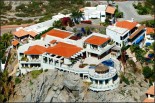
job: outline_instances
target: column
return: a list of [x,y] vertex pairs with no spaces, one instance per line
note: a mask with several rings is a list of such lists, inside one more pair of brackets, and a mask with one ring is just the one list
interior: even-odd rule
[[93,84],[95,84],[95,80],[91,80],[93,81]]
[[99,79],[98,82],[98,87],[100,84],[99,83]]
[[48,60],[48,64],[50,64],[50,63],[49,59],[51,58],[47,58]]
[[110,77],[109,84],[112,84],[112,79]]
[[53,66],[55,66],[55,63],[54,65],[55,61],[53,57]]
[[83,79],[86,79],[84,77],[85,75],[83,73]]
[[86,53],[86,57],[89,57],[89,55],[87,51]]
[[105,81],[102,82],[103,86],[105,86]]
[[61,60],[58,60],[59,64],[59,68],[60,66],[60,64]]
[[98,52],[100,50],[100,46],[98,46],[97,50],[98,48]]

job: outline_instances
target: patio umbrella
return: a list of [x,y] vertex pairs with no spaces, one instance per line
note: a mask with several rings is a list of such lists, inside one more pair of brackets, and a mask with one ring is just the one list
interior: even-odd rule
[[96,66],[95,71],[96,72],[100,74],[105,73],[109,71],[109,68],[103,64],[100,63],[100,64]]

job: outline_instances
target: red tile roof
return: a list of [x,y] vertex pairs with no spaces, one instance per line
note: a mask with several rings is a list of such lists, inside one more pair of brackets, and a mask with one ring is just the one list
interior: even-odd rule
[[155,33],[155,32],[154,28],[148,27],[146,27],[146,34],[148,35],[152,33]]
[[22,29],[20,29],[20,30],[13,32],[14,35],[18,37],[22,37],[28,35],[32,35],[30,36],[34,37],[38,34],[32,31],[29,31],[29,32]]
[[46,50],[46,48],[42,46],[38,45],[36,45],[29,47],[29,49],[23,53],[26,54],[33,54],[38,55],[44,53]]
[[139,23],[135,22],[124,21],[120,21],[116,23],[117,28],[118,27],[125,28],[129,30],[133,29],[135,27],[137,27],[135,26]]
[[55,44],[53,43],[57,42],[57,40],[53,40],[49,42],[52,44]]
[[38,34],[32,31],[30,31],[27,33],[33,37],[34,37]]
[[147,102],[155,103],[155,99],[151,99],[147,98],[142,102],[146,102],[149,103]]
[[155,91],[154,86],[151,86],[147,91],[146,93],[148,94],[155,95]]
[[107,6],[106,11],[107,13],[114,14],[114,13],[116,9],[115,8],[111,6]]
[[85,42],[90,44],[99,45],[103,44],[109,40],[111,38],[106,38],[98,36],[93,36],[89,37],[89,38],[85,40]]
[[53,36],[61,38],[66,38],[70,36],[72,34],[70,33],[65,31],[53,29],[51,30],[41,36],[44,37],[47,35]]
[[74,45],[64,43],[60,42],[58,44],[53,47],[51,47],[47,48],[46,52],[57,55],[62,56],[68,58],[72,56],[82,50],[83,49]]
[[15,39],[12,41],[12,45],[16,46],[17,45],[19,44],[19,41]]
[[19,30],[12,33],[14,34],[14,35],[18,37],[21,37],[27,35],[27,31],[26,31],[22,29]]

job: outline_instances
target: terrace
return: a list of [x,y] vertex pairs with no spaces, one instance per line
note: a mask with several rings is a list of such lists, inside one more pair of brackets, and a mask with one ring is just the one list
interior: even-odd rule
[[[133,32],[129,37],[129,43],[131,44],[135,43],[139,43],[144,37],[145,29],[144,31],[144,26],[139,26],[141,27],[137,27],[139,28]],[[141,35],[142,35],[142,36],[141,37]]]
[[94,91],[104,91],[102,90],[106,91],[104,90],[110,90],[114,89],[118,87],[120,82],[120,79],[119,78],[111,84],[105,85],[91,84],[89,88],[90,89]]

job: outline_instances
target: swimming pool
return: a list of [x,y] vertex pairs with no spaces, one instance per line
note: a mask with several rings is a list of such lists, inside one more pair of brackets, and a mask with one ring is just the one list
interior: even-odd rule
[[89,66],[89,69],[95,69],[97,67],[95,66]]
[[148,54],[149,59],[150,58],[153,58],[154,54]]
[[103,65],[114,67],[114,61],[113,63],[112,59],[109,59],[102,62],[102,64],[105,64]]

